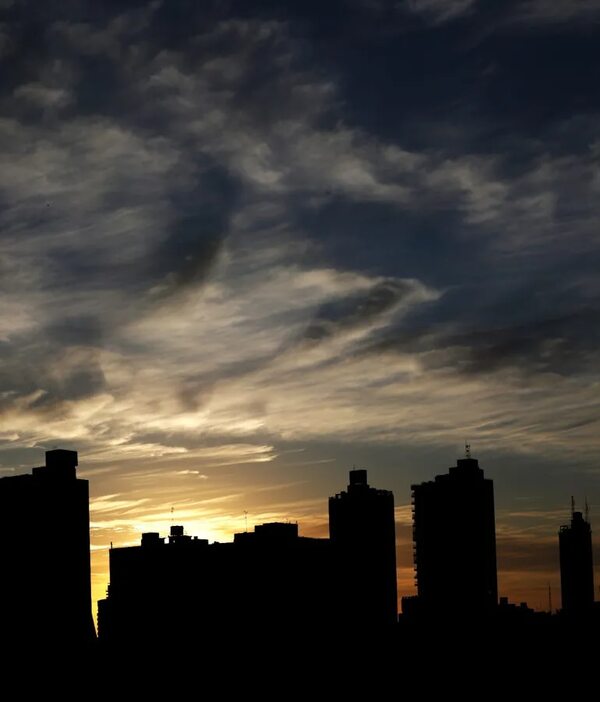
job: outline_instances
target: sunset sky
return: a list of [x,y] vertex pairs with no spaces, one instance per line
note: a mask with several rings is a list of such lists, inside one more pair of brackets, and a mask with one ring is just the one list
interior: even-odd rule
[[495,487],[500,594],[546,609],[549,583],[560,606],[557,529],[568,520],[570,497],[589,502],[593,530],[600,517],[600,235],[600,0],[253,0],[102,0],[0,0],[0,476],[29,471],[52,446],[79,450],[79,476],[90,479],[94,598],[103,596],[108,581],[108,546],[138,543],[141,531],[168,531],[172,520],[204,539],[229,540],[239,530],[270,520],[298,520],[303,535],[327,535],[327,497],[345,487],[351,466],[367,467],[371,484],[395,491],[400,595],[413,593],[410,485],[446,471],[464,452],[465,439]]

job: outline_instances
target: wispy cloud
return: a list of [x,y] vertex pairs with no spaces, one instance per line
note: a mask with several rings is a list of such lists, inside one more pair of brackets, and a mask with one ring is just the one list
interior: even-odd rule
[[596,0],[527,0],[520,4],[516,17],[519,21],[534,24],[557,24],[564,25],[571,22],[582,23],[592,22],[596,23],[600,21],[600,2]]
[[184,470],[175,471],[177,475],[191,475],[196,476],[200,479],[204,480],[208,479],[208,476],[204,474],[197,470],[184,469]]
[[412,12],[423,16],[429,19],[435,24],[441,24],[460,17],[473,11],[477,4],[477,0],[406,0],[406,7]]

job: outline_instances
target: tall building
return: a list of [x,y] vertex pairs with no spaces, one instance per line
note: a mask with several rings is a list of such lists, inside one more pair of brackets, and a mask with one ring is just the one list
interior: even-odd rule
[[0,478],[0,561],[3,567],[0,582],[0,638],[5,645],[17,641],[33,644],[52,641],[75,645],[93,640],[95,634],[91,611],[89,508],[88,481],[76,478],[77,452],[65,450],[46,451],[46,465],[33,469],[31,474]]
[[344,606],[349,623],[365,627],[393,625],[397,620],[397,588],[394,500],[393,492],[370,487],[367,481],[367,470],[350,470],[348,489],[329,498],[329,520],[330,538],[340,564],[342,579],[339,597]]
[[449,473],[436,476],[434,480],[412,486],[414,554],[420,613],[442,616],[468,616],[490,611],[497,605],[497,577],[493,481],[485,478],[476,459],[471,458],[467,446],[467,458],[457,460],[457,465],[449,469]]
[[583,516],[581,512],[573,511],[570,525],[560,526],[559,538],[562,608],[566,614],[576,614],[590,611],[594,602],[594,587],[591,530],[589,522]]

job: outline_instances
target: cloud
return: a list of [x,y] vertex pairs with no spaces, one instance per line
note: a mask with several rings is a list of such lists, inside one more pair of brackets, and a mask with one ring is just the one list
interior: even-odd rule
[[595,23],[600,21],[600,2],[596,0],[528,0],[520,4],[516,16],[517,21],[529,24],[540,25],[564,24],[574,23],[583,24],[589,22]]
[[95,516],[97,513],[114,512],[120,514],[128,512],[144,503],[148,501],[146,497],[137,500],[115,499],[121,496],[117,494],[115,495],[106,495],[94,498],[90,502],[90,508],[91,514]]
[[[268,193],[270,197],[283,196],[292,191],[320,198],[337,195],[368,200],[405,202],[410,192],[402,181],[403,173],[418,166],[418,156],[371,140],[359,131],[340,125],[333,129],[320,126],[336,107],[336,90],[334,84],[303,68],[293,53],[303,54],[303,47],[290,34],[286,23],[230,20],[219,23],[210,34],[197,37],[194,45],[201,54],[205,46],[216,47],[218,53],[205,62],[199,56],[193,64],[179,52],[160,52],[150,65],[150,74],[141,85],[143,101],[167,116],[175,127],[214,158],[227,164],[230,171],[257,194]],[[268,72],[260,59],[265,52],[271,55]]]
[[[191,287],[196,287],[204,282],[214,265],[222,246],[224,234],[227,226],[216,213],[212,217],[207,211],[203,213],[176,221],[169,236],[161,242],[154,254],[154,258],[157,269],[157,283],[149,291],[153,299],[162,299],[170,297]],[[227,208],[223,207],[220,212],[226,212]]]
[[487,327],[470,328],[465,324],[460,324],[412,330],[398,329],[395,334],[391,328],[385,329],[369,350],[376,353],[382,351],[419,352],[423,355],[425,364],[431,368],[451,368],[459,373],[472,374],[489,373],[507,368],[522,374],[527,378],[533,374],[584,375],[597,372],[598,368],[595,350],[599,341],[596,337],[599,311],[595,309],[581,309],[565,315],[533,320],[526,324],[493,328]]
[[71,98],[69,94],[65,89],[46,86],[39,82],[35,82],[19,86],[15,91],[14,96],[17,101],[23,101],[37,107],[44,109],[59,109],[66,106],[70,102]]
[[[525,0],[507,4],[502,10],[503,22],[524,24],[539,28],[562,24],[563,28],[569,24],[582,26],[585,22],[597,22],[600,18],[600,3],[596,0]],[[441,25],[463,17],[467,17],[477,12],[483,14],[490,9],[478,0],[406,0],[395,5],[401,9],[421,16],[435,25]],[[377,3],[380,7],[385,3]]]
[[320,309],[316,317],[305,330],[304,335],[308,340],[319,341],[338,333],[364,327],[372,326],[379,319],[382,326],[389,322],[389,313],[396,311],[404,304],[409,308],[411,303],[418,299],[427,300],[432,294],[416,281],[391,279],[379,282],[366,292],[333,303]]
[[3,365],[0,377],[3,389],[3,400],[0,404],[0,408],[6,410],[19,400],[24,401],[23,407],[34,415],[39,413],[40,422],[48,412],[55,412],[66,404],[85,400],[101,393],[106,389],[105,379],[97,357],[94,351],[72,348],[67,351],[56,348],[46,353],[39,351],[30,356],[25,363],[16,349],[6,344],[3,350]]
[[[600,20],[600,3],[596,0],[512,0],[496,4],[470,0],[347,0],[356,9],[356,4],[367,14],[387,22],[386,30],[396,34],[407,33],[407,18],[417,17],[426,24],[425,30],[451,30],[463,20],[466,31],[463,37],[471,47],[491,35],[508,33],[514,36],[515,31],[534,31],[538,33],[559,32],[566,35],[575,32],[589,32]],[[415,28],[409,24],[409,30]]]
[[[155,45],[153,32],[140,33],[129,14],[103,27],[57,24],[52,31],[68,50],[90,36],[89,51],[123,67],[119,74],[108,73],[114,94],[134,97],[117,112],[94,113],[78,77],[69,89],[75,104],[87,110],[70,113],[59,127],[6,119],[6,166],[1,184],[5,200],[4,297],[10,312],[2,332],[8,349],[28,346],[37,371],[8,366],[14,381],[5,397],[7,420],[27,442],[66,435],[88,443],[91,455],[134,460],[144,455],[188,459],[192,433],[222,437],[225,454],[217,463],[273,459],[273,448],[254,456],[235,447],[258,435],[257,446],[273,446],[273,437],[356,436],[385,441],[428,433],[443,442],[452,437],[458,409],[493,442],[503,441],[491,427],[503,422],[519,427],[507,404],[500,419],[491,399],[507,377],[560,373],[574,377],[593,371],[593,336],[582,332],[593,326],[593,294],[586,309],[575,296],[554,316],[534,308],[521,325],[481,325],[489,306],[471,310],[462,324],[453,321],[462,300],[413,276],[360,272],[338,259],[328,267],[320,261],[322,243],[311,242],[305,223],[331,208],[375,208],[385,208],[435,229],[448,226],[448,211],[460,219],[459,232],[447,229],[452,247],[478,247],[483,265],[495,265],[499,254],[516,269],[563,247],[580,254],[593,247],[593,149],[583,158],[547,153],[515,170],[502,155],[411,150],[336,119],[341,102],[336,83],[305,64],[306,47],[283,21],[227,20],[196,28],[176,46]],[[39,426],[43,406],[61,406],[61,413]],[[399,225],[394,240],[409,241],[414,232]],[[435,319],[437,306],[450,316],[444,325]],[[506,292],[495,282],[487,294],[503,296]],[[413,404],[412,416],[404,416],[403,403]],[[175,446],[168,434],[185,433]],[[133,42],[137,51],[125,51],[125,40]],[[344,219],[336,225],[343,240]],[[455,407],[449,414],[437,402]]]
[[406,6],[409,11],[423,16],[427,18],[434,24],[442,24],[458,18],[473,11],[478,0],[406,0]]

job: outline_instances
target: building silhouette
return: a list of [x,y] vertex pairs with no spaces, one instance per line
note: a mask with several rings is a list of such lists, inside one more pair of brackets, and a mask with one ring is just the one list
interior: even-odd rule
[[573,510],[570,524],[561,526],[559,532],[559,542],[561,585],[562,609],[566,615],[580,615],[586,613],[590,613],[594,605],[594,586],[591,529],[589,522],[584,518],[582,513]]
[[477,460],[471,457],[467,446],[467,457],[457,461],[457,465],[449,469],[449,473],[436,476],[434,480],[412,486],[414,554],[418,595],[418,602],[406,601],[412,611],[423,615],[468,617],[492,612],[497,604],[497,577],[493,481],[485,478]]
[[333,584],[337,571],[329,540],[299,537],[297,523],[269,523],[255,526],[254,531],[235,534],[233,542],[209,544],[206,540],[185,535],[182,526],[172,526],[169,538],[161,538],[158,533],[143,533],[140,546],[110,549],[110,582],[107,598],[99,603],[99,639],[103,641],[121,644],[170,640],[189,642],[205,634],[239,635],[242,631],[274,636],[335,626],[341,612],[334,599],[337,589]]
[[57,449],[46,452],[46,465],[33,469],[31,474],[0,478],[0,561],[3,567],[0,582],[0,638],[5,644],[47,642],[52,641],[75,645],[95,639],[91,607],[89,517],[88,481],[76,478],[77,452]]
[[397,587],[394,501],[393,492],[370,487],[367,481],[367,470],[350,470],[348,489],[329,498],[329,521],[330,539],[339,560],[341,570],[339,600],[345,610],[348,622],[359,627],[377,627],[393,625],[397,622]]
[[[418,594],[402,598],[403,615],[397,628],[394,501],[393,493],[368,486],[366,470],[350,470],[348,489],[329,498],[330,539],[300,537],[297,524],[276,522],[257,525],[253,531],[235,534],[232,542],[220,543],[185,535],[183,526],[172,526],[166,539],[154,532],[143,534],[139,547],[110,548],[110,588],[98,607],[99,641],[116,646],[156,646],[167,642],[179,648],[248,640],[265,642],[252,651],[263,663],[278,651],[278,641],[321,643],[326,653],[368,644],[364,654],[378,644],[402,652],[430,646],[434,640],[446,648],[458,627],[443,624],[466,624],[478,641],[497,642],[520,635],[536,645],[561,640],[600,620],[600,610],[594,600],[591,527],[588,518],[573,510],[570,524],[559,529],[562,600],[562,616],[533,611],[525,603],[513,604],[503,597],[498,605],[493,484],[467,450],[467,456],[434,480],[412,486],[414,547]],[[88,481],[77,478],[78,455],[76,451],[47,450],[45,464],[29,474],[0,478],[0,564],[0,640],[8,649],[39,651],[64,651],[96,639],[91,613]]]

